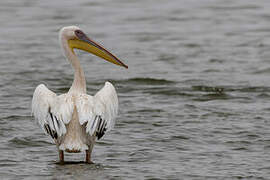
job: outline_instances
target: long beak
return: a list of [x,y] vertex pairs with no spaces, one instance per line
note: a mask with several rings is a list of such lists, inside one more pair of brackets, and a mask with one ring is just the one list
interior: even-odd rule
[[80,34],[76,37],[79,39],[74,39],[68,40],[68,43],[69,45],[72,49],[75,48],[83,50],[93,54],[106,60],[114,64],[127,68],[129,67],[122,62],[115,56],[107,50],[100,45],[95,42],[86,36],[84,33],[80,32],[82,34]]

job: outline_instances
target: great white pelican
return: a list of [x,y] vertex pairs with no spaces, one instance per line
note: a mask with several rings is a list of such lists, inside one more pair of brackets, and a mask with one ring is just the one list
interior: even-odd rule
[[37,86],[34,92],[32,102],[32,113],[46,134],[50,135],[56,144],[59,152],[59,159],[60,163],[64,163],[64,151],[74,153],[84,151],[86,152],[86,162],[91,164],[91,153],[96,140],[100,138],[114,127],[116,117],[118,110],[118,98],[114,87],[110,82],[106,82],[103,88],[100,90],[93,96],[86,94],[86,82],[83,70],[77,57],[73,49],[80,49],[100,57],[114,64],[127,68],[129,67],[119,60],[119,59],[104,48],[86,36],[84,32],[79,28],[75,26],[61,28],[59,35],[59,40],[64,54],[71,64],[74,70],[74,79],[72,85],[67,93],[59,95],[57,95],[49,89],[43,84]]

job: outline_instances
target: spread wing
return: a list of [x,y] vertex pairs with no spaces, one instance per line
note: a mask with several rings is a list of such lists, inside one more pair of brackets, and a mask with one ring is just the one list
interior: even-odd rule
[[74,107],[71,96],[65,94],[58,96],[53,92],[48,89],[44,84],[40,84],[35,90],[32,101],[32,113],[41,126],[47,134],[48,134],[54,139],[56,139],[66,133],[66,128],[65,124],[68,124],[72,117],[72,115]]
[[117,116],[118,108],[118,100],[116,92],[114,87],[111,83],[107,82],[106,82],[104,87],[99,91],[97,93],[95,96],[91,96],[86,94],[81,94],[79,98],[77,99],[76,104],[77,109],[79,117],[79,120],[81,125],[85,123],[87,123],[86,128],[86,132],[97,137],[99,139],[107,132],[114,128],[115,121],[115,117]]

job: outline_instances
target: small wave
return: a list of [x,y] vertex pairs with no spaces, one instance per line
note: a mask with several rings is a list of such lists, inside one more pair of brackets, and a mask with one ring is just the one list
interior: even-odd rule
[[201,47],[201,45],[196,43],[188,43],[184,44],[184,47],[191,48],[196,48]]
[[220,70],[214,69],[207,69],[202,72],[204,73],[211,73],[222,72]]
[[270,72],[270,67],[262,69],[261,69],[254,72],[252,73],[255,74],[269,74]]
[[253,144],[249,141],[245,140],[238,140],[234,141],[228,141],[224,143],[229,144],[233,145],[236,144],[236,145],[243,144],[248,145],[249,144]]
[[197,85],[193,86],[192,85],[192,89],[196,91],[211,92],[217,92],[221,93],[226,92],[238,92],[236,91],[241,92],[268,92],[270,91],[270,87],[255,86],[253,87],[245,86],[247,87],[241,86],[206,86],[202,85],[196,86]]
[[52,19],[57,20],[63,20],[72,19],[73,17],[73,16],[69,14],[70,15],[65,15],[67,14],[63,15],[56,15],[52,17]]
[[26,117],[26,116],[12,115],[8,115],[10,116],[3,117],[1,121],[0,120],[0,124],[3,123],[5,123],[7,121],[15,121],[20,119],[24,117]]
[[235,91],[246,92],[260,92],[265,93],[263,92],[268,92],[270,91],[270,87],[265,87],[256,86],[252,87],[248,87],[236,88],[238,87],[234,88],[231,88],[231,91]]
[[95,6],[99,6],[102,4],[98,2],[85,2],[87,3],[83,3],[80,5],[85,6],[94,7]]
[[162,61],[172,61],[176,60],[178,56],[177,55],[169,54],[163,54],[159,55],[159,56],[157,60]]
[[220,10],[236,10],[234,11],[243,10],[247,10],[258,9],[262,8],[262,7],[255,5],[250,4],[250,6],[248,3],[247,5],[237,6],[209,6],[210,9],[222,11]]
[[175,135],[170,137],[172,138],[170,139],[175,139],[179,140],[179,139],[183,140],[187,140],[190,139],[190,138],[184,135]]
[[210,94],[201,95],[197,96],[199,97],[192,100],[199,101],[204,101],[221,100],[229,100],[236,99],[240,101],[241,99],[241,102],[245,102],[251,100],[251,98],[250,97],[242,96],[234,96],[224,93],[208,93]]
[[13,160],[7,159],[1,159],[0,166],[1,167],[14,167],[12,166],[16,167],[18,163],[18,162]]
[[208,62],[211,63],[224,63],[224,60],[215,58],[212,58],[211,60],[210,58]]
[[185,91],[187,90],[183,90],[176,88],[168,88],[170,89],[166,88],[167,89],[162,88],[164,89],[152,89],[154,90],[150,89],[149,91],[149,89],[144,92],[154,95],[170,96],[177,96],[190,97],[195,96],[191,93]]
[[[142,120],[138,120],[128,121],[125,120],[120,122],[123,124],[143,124],[141,125],[150,124],[146,121]],[[134,114],[135,114],[135,113],[134,112]]]
[[166,85],[176,83],[173,81],[163,79],[147,78],[129,78],[131,79],[121,80],[117,82],[124,83],[138,84],[145,85]]
[[237,151],[245,151],[250,150],[245,147],[239,147],[237,148],[232,148],[232,150]]
[[103,146],[111,146],[113,144],[111,142],[105,141],[97,141],[96,144]]
[[48,145],[49,145],[51,144],[45,141],[38,140],[38,141],[33,140],[31,137],[15,137],[8,141],[10,146],[18,148],[36,147],[40,147]]
[[224,87],[207,86],[192,86],[192,89],[196,91],[211,92],[215,92],[221,94],[224,92]]
[[270,150],[270,145],[267,145],[265,146],[264,147],[265,150]]
[[267,93],[259,93],[261,94],[257,95],[258,98],[263,98],[261,99],[270,98],[270,95]]

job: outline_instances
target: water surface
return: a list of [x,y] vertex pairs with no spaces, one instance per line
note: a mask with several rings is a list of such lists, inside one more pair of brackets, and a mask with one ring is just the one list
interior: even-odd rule
[[[144,0],[133,1],[115,0],[89,1],[85,0],[67,1],[1,0],[0,5],[0,58],[0,94],[1,98],[0,131],[0,179],[193,179],[268,179],[270,175],[270,126],[269,122],[270,112],[270,23],[270,3],[266,0],[257,1],[247,0],[207,0],[203,1],[195,0]],[[73,71],[61,54],[58,42],[58,31],[62,26],[79,25],[90,37],[99,42],[115,54],[129,66],[128,70],[113,65],[82,52],[77,52],[86,74],[88,93],[94,95],[108,79],[114,84],[119,95],[120,110],[115,129],[95,145],[93,156],[94,166],[80,163],[84,158],[84,154],[66,154],[66,160],[73,163],[62,165],[57,164],[58,156],[55,145],[41,130],[31,116],[31,100],[34,89],[38,84],[43,83],[58,94],[65,93],[72,83]]]

